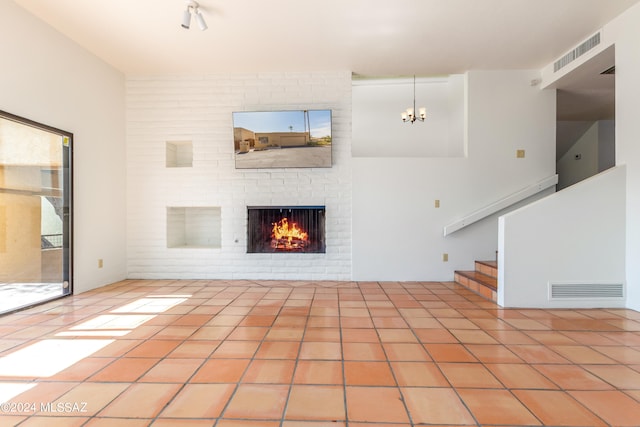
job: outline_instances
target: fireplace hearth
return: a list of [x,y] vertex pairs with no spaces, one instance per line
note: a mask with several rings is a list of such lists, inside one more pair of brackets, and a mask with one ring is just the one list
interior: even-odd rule
[[325,206],[279,206],[275,207],[251,206],[248,209],[248,224],[247,253],[325,253]]

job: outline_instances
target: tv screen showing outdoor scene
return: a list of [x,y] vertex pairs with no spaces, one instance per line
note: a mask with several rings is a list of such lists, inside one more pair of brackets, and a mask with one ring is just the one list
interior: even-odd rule
[[332,157],[331,110],[292,110],[290,111],[256,111],[234,112],[233,119],[235,166],[240,169],[259,168],[324,168],[331,167]]

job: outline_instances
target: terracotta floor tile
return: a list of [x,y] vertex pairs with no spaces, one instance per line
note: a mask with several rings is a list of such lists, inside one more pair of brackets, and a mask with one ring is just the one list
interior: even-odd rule
[[531,412],[511,394],[505,390],[489,390],[467,389],[459,389],[458,393],[475,418],[480,424],[487,425],[520,425],[533,426],[541,424]]
[[451,329],[450,331],[452,335],[454,335],[458,341],[464,344],[499,344],[496,340],[484,331],[479,330]]
[[622,389],[640,389],[640,373],[626,366],[620,365],[585,365],[584,369],[617,388]]
[[280,385],[241,384],[230,401],[223,415],[226,418],[256,419],[267,420],[278,420],[282,417],[290,386]]
[[512,393],[545,425],[564,426],[605,426],[604,422],[590,411],[570,396],[564,392],[558,391],[536,390],[516,390]]
[[90,381],[126,382],[133,382],[141,377],[161,360],[157,358],[131,358],[127,357],[123,358],[117,359],[107,366],[89,378]]
[[409,412],[414,423],[419,424],[451,424],[458,425],[465,424],[469,425],[474,423],[472,416],[464,406],[459,398],[453,390],[449,388],[402,388],[402,393],[405,399]]
[[530,365],[556,384],[562,389],[567,390],[609,390],[613,387],[579,366],[575,365],[563,365],[559,364],[549,365],[542,364],[540,365]]
[[203,340],[212,341],[223,340],[233,331],[234,327],[230,326],[203,326],[196,331],[189,339],[196,340]]
[[295,365],[294,360],[276,360],[258,359],[251,362],[242,380],[243,383],[256,383],[279,384],[290,384],[292,379]]
[[293,382],[296,384],[343,384],[343,371],[342,362],[338,361],[320,361],[312,360],[308,361],[302,360],[298,362]]
[[[155,418],[165,406],[175,395],[182,386],[178,384],[133,384],[128,388],[97,415],[104,417],[146,418]],[[144,405],[139,404],[144,401]]]
[[460,343],[448,330],[444,329],[414,329],[414,332],[418,338],[421,343]]
[[168,358],[205,358],[210,356],[220,343],[220,341],[185,341],[185,342],[176,347],[173,351],[166,356]]
[[176,348],[180,343],[180,341],[174,340],[157,340],[148,340],[142,343],[127,353],[125,357],[131,358],[135,357],[156,358],[164,357],[165,356]]
[[[398,389],[394,387],[346,387],[346,397],[348,418],[352,421],[375,422],[400,423],[409,423],[408,414],[402,402],[402,398]],[[382,406],[380,402],[386,402]]]
[[141,382],[168,382],[183,383],[187,381],[202,364],[205,360],[197,359],[185,359],[172,358],[162,360],[154,366],[138,380]]
[[338,328],[307,328],[304,334],[304,341],[321,342],[323,341],[328,342],[341,342],[340,329]]
[[503,388],[502,384],[492,375],[490,371],[480,364],[474,363],[438,363],[437,365],[454,388]]
[[477,325],[468,319],[464,318],[441,318],[437,320],[441,323],[441,325],[448,329],[453,330],[476,330],[481,329]]
[[199,327],[193,326],[167,326],[154,335],[154,339],[180,340],[186,339],[198,330]]
[[557,389],[558,387],[552,382],[529,365],[525,364],[486,364],[486,366],[493,374],[499,380],[509,389]]
[[416,337],[412,331],[408,329],[377,329],[379,337],[381,342],[386,343],[392,342],[411,343],[417,343],[418,341]]
[[425,344],[424,346],[427,351],[433,360],[437,362],[476,362],[475,357],[463,346],[459,344]]
[[[36,401],[32,402],[52,402],[56,404],[59,402],[67,402],[83,404],[86,403],[82,408],[83,412],[75,415],[92,416],[99,412],[108,404],[119,395],[125,391],[130,384],[124,383],[94,383],[86,382],[75,387],[56,399]],[[44,416],[51,415],[46,412],[39,413]]]
[[431,361],[431,358],[421,344],[409,343],[383,343],[383,348],[386,353],[388,361]]
[[81,360],[64,370],[48,378],[49,380],[68,381],[80,381],[85,380],[89,377],[102,369],[109,364],[114,361],[114,358],[104,358],[106,357],[96,358],[90,357]]
[[376,343],[380,342],[379,338],[375,329],[353,328],[342,328],[342,341],[346,343],[347,342],[367,342]]
[[93,418],[86,423],[83,427],[115,427],[113,426],[122,427],[146,427],[150,425],[151,419],[129,419],[99,418]]
[[160,418],[214,418],[219,416],[228,400],[234,391],[235,385],[231,384],[187,384],[175,397],[167,407],[160,413]]
[[606,333],[593,332],[575,331],[563,331],[562,334],[570,338],[575,342],[579,344],[585,345],[600,346],[612,346],[619,345],[619,343],[609,338],[605,335]]
[[610,425],[619,426],[639,426],[640,403],[620,391],[570,391],[569,394],[594,413]]
[[295,359],[298,354],[300,346],[300,342],[286,342],[266,341],[261,344],[254,358],[265,359]]
[[240,322],[239,326],[259,326],[268,327],[272,326],[276,319],[276,315],[248,315]]
[[[280,427],[280,423],[276,421],[251,421],[231,420],[227,420],[221,419],[215,427]],[[210,427],[210,425],[206,426]]]
[[[200,420],[178,419],[157,419],[151,423],[149,427],[211,427],[213,420]],[[112,424],[110,425],[105,425],[105,427],[111,427],[116,425]],[[116,426],[119,427],[119,425]]]
[[343,343],[343,350],[344,360],[374,361],[386,360],[382,345],[378,343]]
[[394,378],[387,362],[361,362],[345,361],[344,364],[345,380],[347,385],[359,385],[382,386],[392,386],[396,385]]
[[549,347],[550,349],[558,353],[567,359],[574,363],[581,364],[615,364],[616,362],[612,359],[586,346],[578,346],[554,345]]
[[502,344],[509,344],[513,345],[520,344],[539,344],[526,334],[520,331],[514,330],[487,330],[486,332],[493,337],[497,341]]
[[227,340],[254,340],[259,341],[263,339],[266,335],[270,328],[264,327],[237,327],[228,335]]
[[484,363],[523,363],[522,359],[521,359],[503,345],[483,345],[470,344],[466,346],[467,350],[471,352],[478,360]]
[[292,387],[285,415],[285,419],[292,420],[323,420],[340,421],[346,419],[345,410],[345,402],[344,391],[342,386],[322,386],[294,385]]
[[438,320],[432,317],[413,317],[409,318],[405,318],[406,322],[408,323],[411,328],[418,329],[441,329],[443,326]]
[[119,339],[92,354],[92,357],[120,357],[124,355],[132,349],[137,346],[143,342],[143,340]]
[[439,368],[434,363],[414,362],[391,362],[392,369],[400,387],[449,387],[450,385],[446,378],[442,374]]
[[408,326],[404,319],[398,316],[399,317],[374,317],[372,318],[375,328],[407,328]]
[[238,382],[241,378],[250,362],[250,359],[210,359],[205,362],[190,381],[193,383],[231,383]]
[[327,360],[338,360],[342,358],[342,351],[340,343],[328,342],[303,342],[301,346],[299,358],[302,359]]
[[299,341],[303,338],[304,332],[304,327],[272,327],[269,331],[264,339],[271,341]]
[[260,341],[223,341],[212,354],[210,358],[251,358],[255,354],[257,349],[260,344]]
[[577,343],[572,339],[565,334],[561,334],[556,331],[527,331],[526,334],[531,338],[539,343],[547,345],[576,345]]
[[373,328],[374,326],[371,318],[367,317],[341,317],[340,320],[342,328]]
[[203,326],[208,322],[213,319],[214,316],[210,314],[191,314],[191,313],[182,316],[170,323],[175,326]]
[[82,417],[60,416],[35,416],[31,417],[19,425],[27,427],[72,427],[81,426],[86,423],[89,418]]
[[526,362],[532,364],[566,364],[571,363],[566,359],[545,346],[541,345],[507,345],[507,348]]
[[635,349],[630,347],[618,346],[593,346],[592,349],[599,352],[612,359],[620,363],[627,364],[640,364],[640,349]]

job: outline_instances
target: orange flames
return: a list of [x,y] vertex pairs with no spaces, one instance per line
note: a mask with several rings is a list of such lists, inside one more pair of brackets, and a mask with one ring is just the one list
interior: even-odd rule
[[296,223],[289,224],[288,219],[286,217],[273,224],[272,233],[272,247],[276,249],[292,250],[304,248],[308,241],[308,234],[299,228]]

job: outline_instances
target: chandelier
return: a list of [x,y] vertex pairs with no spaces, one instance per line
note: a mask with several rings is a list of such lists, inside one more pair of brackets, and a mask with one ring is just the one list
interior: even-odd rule
[[402,112],[402,122],[408,122],[412,124],[417,120],[424,121],[426,117],[426,108],[420,107],[417,115],[415,114],[416,110],[415,91],[416,93],[416,79],[414,74],[413,79],[413,107],[406,108],[406,111]]

